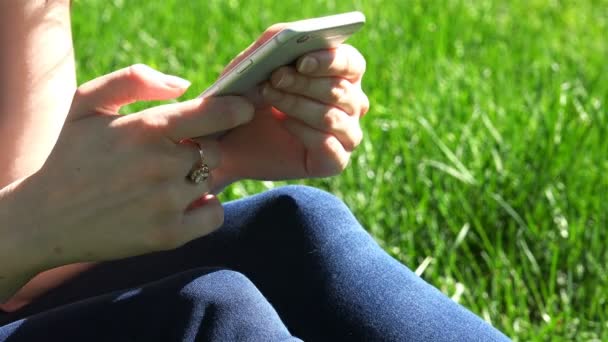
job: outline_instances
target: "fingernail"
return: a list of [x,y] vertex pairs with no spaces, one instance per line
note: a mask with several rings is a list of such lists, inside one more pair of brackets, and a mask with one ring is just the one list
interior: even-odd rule
[[191,84],[191,82],[185,79],[175,76],[171,75],[163,74],[163,81],[165,85],[171,88],[175,88],[184,89],[188,88]]
[[310,73],[314,72],[317,68],[318,66],[318,62],[316,58],[308,56],[307,56],[302,59],[297,67],[297,70],[302,73]]
[[276,88],[286,88],[293,84],[294,80],[294,76],[286,72],[285,71],[279,80],[276,84]]
[[282,93],[276,90],[269,85],[266,85],[263,90],[262,94],[267,101],[271,102],[275,102],[280,101],[283,95]]

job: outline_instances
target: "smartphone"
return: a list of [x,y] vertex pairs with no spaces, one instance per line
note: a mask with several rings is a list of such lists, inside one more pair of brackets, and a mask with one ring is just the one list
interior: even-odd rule
[[268,79],[273,71],[282,66],[292,64],[299,57],[310,52],[318,50],[337,47],[363,26],[365,22],[365,16],[360,12],[349,12],[340,14],[292,22],[269,39],[221,77],[199,96],[202,97],[228,95],[242,95],[258,84]]

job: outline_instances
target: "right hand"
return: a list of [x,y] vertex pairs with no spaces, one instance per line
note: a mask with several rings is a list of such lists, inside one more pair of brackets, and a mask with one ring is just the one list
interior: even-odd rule
[[209,193],[213,190],[212,179],[197,185],[188,182],[184,177],[199,158],[197,147],[177,143],[183,138],[200,137],[196,139],[203,147],[206,162],[212,169],[220,164],[218,143],[212,138],[204,138],[251,121],[254,106],[240,97],[230,97],[198,99],[156,107],[126,116],[117,115],[121,106],[137,101],[148,100],[164,100],[179,97],[190,86],[187,81],[163,74],[143,65],[135,65],[87,82],[77,90],[66,122],[53,151],[40,171],[30,178],[38,192],[36,202],[32,204],[33,230],[25,234],[36,234],[37,250],[61,264],[85,261],[103,261],[174,248],[214,230],[223,223],[223,210],[218,200]]

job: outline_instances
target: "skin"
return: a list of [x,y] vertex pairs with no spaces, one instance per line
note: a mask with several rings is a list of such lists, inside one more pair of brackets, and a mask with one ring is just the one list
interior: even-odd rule
[[[64,105],[52,107],[27,107],[28,97],[21,103],[4,104],[0,113],[1,128],[11,121],[22,125],[23,134],[42,130],[32,118],[45,118],[55,124],[48,126],[44,142],[54,148],[34,151],[32,141],[42,141],[37,135],[8,144],[15,136],[0,136],[1,155],[12,153],[10,172],[1,175],[8,185],[0,190],[0,215],[9,219],[0,228],[0,300],[7,299],[0,308],[7,311],[15,310],[98,262],[174,248],[217,229],[223,221],[222,206],[213,195],[229,184],[242,179],[260,179],[273,180],[329,176],[342,172],[362,136],[359,121],[370,105],[361,88],[361,79],[365,70],[365,61],[356,49],[344,44],[336,49],[315,52],[299,59],[294,67],[281,67],[250,96],[197,99],[152,108],[127,116],[118,116],[120,106],[137,101],[173,99],[183,94],[189,85],[187,81],[155,71],[143,65],[135,65],[87,82],[67,96],[55,87],[42,88],[41,94]],[[206,161],[213,170],[210,179],[198,185],[189,184],[183,176],[199,158],[197,149],[178,141],[194,136],[204,149]],[[38,43],[52,39],[69,40],[69,3],[64,1],[49,2],[65,9],[53,19],[61,24],[63,34],[55,36],[44,30],[36,31]],[[281,27],[273,26],[266,31],[254,45],[242,53],[227,69]],[[57,77],[68,85],[73,79],[73,63],[71,68],[62,68]],[[36,156],[26,167],[19,157],[25,151]],[[27,112],[25,116],[13,117],[16,108]],[[70,110],[59,98],[70,98]],[[50,10],[50,3],[43,3],[41,9]],[[31,64],[44,63],[32,57]],[[25,82],[24,89],[35,85]],[[216,138],[223,130],[229,133]]]
[[[192,146],[178,143],[183,137],[208,135],[227,130],[251,120],[254,110],[252,105],[243,98],[233,97],[198,99],[153,108],[128,116],[117,114],[121,106],[141,99],[164,100],[177,97],[186,90],[188,83],[155,71],[143,65],[135,65],[91,81],[78,88],[59,139],[43,167],[32,175],[17,182],[4,196],[0,214],[11,219],[11,224],[2,226],[1,260],[13,260],[19,254],[21,263],[7,262],[2,265],[3,274],[15,275],[3,278],[3,290],[22,285],[13,281],[59,266],[78,262],[110,260],[154,251],[174,248],[218,228],[224,219],[221,204],[211,194],[211,181],[195,185],[186,181],[185,174],[200,157]],[[202,138],[196,138],[205,150],[206,162],[213,170],[220,162],[218,143]],[[39,291],[35,280],[16,296],[22,301]],[[12,309],[16,299],[5,304]]]
[[[15,199],[19,184],[17,180],[31,174],[40,168],[48,156],[60,132],[76,88],[76,81],[70,23],[70,7],[69,0],[0,0],[0,45],[11,48],[2,49],[0,56],[0,121],[0,166],[0,210],[3,219],[0,225],[0,245],[15,243],[4,231],[12,222],[14,214],[4,215],[4,211]],[[5,264],[4,260],[23,260],[24,255],[32,252],[24,249],[17,253],[7,253],[7,258],[0,259],[0,302],[15,288],[24,283],[36,273],[25,265],[18,271],[9,270],[10,264]],[[44,58],[40,58],[40,50],[44,51]]]
[[[295,67],[281,67],[272,74],[269,82],[262,85],[248,97],[256,106],[256,114],[250,123],[233,130],[222,138],[221,149],[223,155],[229,155],[216,172],[219,183],[226,184],[243,179],[277,180],[329,176],[340,173],[347,165],[352,151],[358,146],[363,136],[359,121],[369,108],[369,100],[360,86],[366,65],[363,57],[353,46],[341,45],[337,49],[314,52],[298,59]],[[267,29],[259,39],[227,66],[227,71],[279,31],[286,24],[276,24]],[[312,70],[304,70],[305,60],[312,64]]]
[[42,165],[49,154],[60,132],[76,88],[76,77],[70,23],[69,0],[46,1],[42,0],[0,0],[0,46],[4,46],[0,55],[0,82],[2,91],[0,93],[0,164],[3,168],[0,172],[0,188],[37,170]]

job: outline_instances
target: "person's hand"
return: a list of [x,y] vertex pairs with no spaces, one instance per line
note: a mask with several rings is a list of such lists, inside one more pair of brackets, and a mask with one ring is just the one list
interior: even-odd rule
[[186,175],[200,158],[198,148],[189,144],[179,144],[183,138],[196,137],[204,152],[204,160],[212,170],[220,164],[220,153],[217,142],[205,137],[230,129],[249,121],[253,115],[253,106],[242,97],[231,97],[198,99],[156,107],[126,116],[117,115],[121,106],[140,100],[165,100],[180,96],[187,88],[189,83],[176,77],[163,74],[143,65],[136,65],[96,79],[79,87],[66,122],[57,143],[42,169],[28,180],[37,190],[37,195],[31,204],[35,209],[29,218],[39,224],[32,227],[37,235],[40,253],[60,259],[59,265],[71,262],[115,259],[159,250],[170,249],[210,232],[219,227],[223,221],[223,210],[218,200],[208,193],[213,190],[212,178],[197,185],[187,181]]
[[[294,66],[281,67],[272,74],[270,81],[262,84],[259,90],[263,100],[253,99],[256,103],[256,114],[251,122],[228,132],[221,140],[221,151],[225,158],[216,173],[220,183],[225,184],[244,178],[273,180],[330,176],[340,172],[346,167],[351,153],[361,141],[362,135],[359,120],[368,110],[369,102],[361,87],[361,82],[365,69],[365,60],[356,49],[348,45],[342,45],[335,49],[318,51],[302,56]],[[275,25],[267,30],[259,40],[227,66],[227,71],[262,43],[272,37],[283,25]]]

